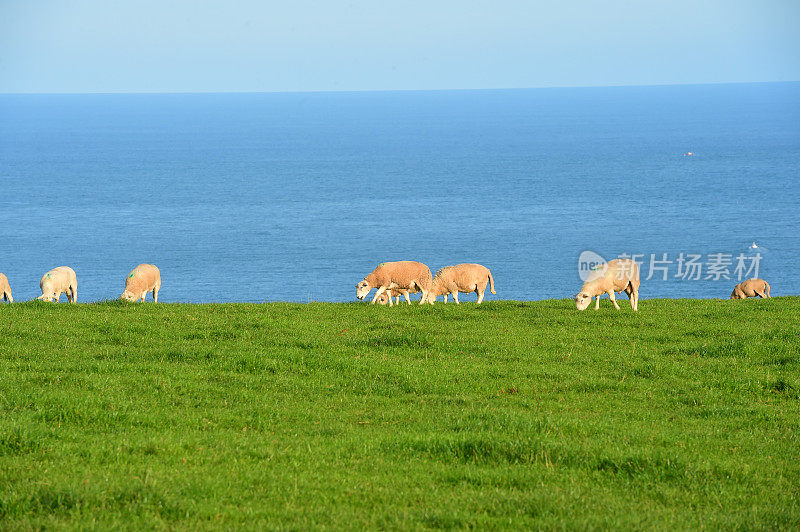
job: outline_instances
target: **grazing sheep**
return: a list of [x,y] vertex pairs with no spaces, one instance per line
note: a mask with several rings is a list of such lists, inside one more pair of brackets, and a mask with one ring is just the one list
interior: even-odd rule
[[126,276],[124,293],[119,297],[124,300],[132,302],[140,300],[144,302],[147,293],[152,292],[154,301],[158,303],[158,292],[161,287],[161,278],[159,269],[155,265],[145,263],[138,265]]
[[632,309],[638,312],[639,288],[640,284],[639,269],[635,261],[628,259],[613,259],[592,273],[583,285],[579,293],[574,296],[577,310],[585,310],[590,304],[592,297],[596,297],[595,311],[599,309],[599,303],[601,295],[607,293],[615,308],[619,310],[620,308],[615,299],[615,292],[625,291],[631,302]]
[[[357,284],[356,299],[363,300],[373,288],[378,289],[372,301],[373,305],[377,301],[381,294],[388,290],[397,289],[397,291],[406,290],[410,291],[414,290],[422,292],[421,304],[426,303],[432,280],[430,269],[422,263],[414,261],[383,262]],[[389,307],[394,303],[389,298]]]
[[400,295],[404,296],[409,305],[411,302],[409,294],[421,292],[416,287],[411,290],[405,290],[391,289],[391,296],[389,295],[388,291],[381,293],[378,298],[377,303],[384,305],[388,303],[388,298],[392,297],[395,298],[395,304],[400,304]]
[[6,276],[2,273],[0,273],[0,294],[4,300],[10,303],[13,303],[13,299],[11,290],[10,285]]
[[749,297],[753,297],[770,298],[770,285],[762,279],[756,278],[752,278],[736,285],[731,294],[730,299],[745,299]]
[[459,305],[458,292],[467,293],[476,292],[478,305],[483,301],[487,283],[490,285],[491,293],[496,294],[492,275],[489,269],[479,264],[464,263],[452,266],[447,266],[438,270],[433,280],[431,290],[428,297],[431,302],[435,301],[438,296],[444,296],[444,302],[447,303],[448,295],[452,295],[455,303]]
[[58,301],[62,293],[66,294],[68,300],[72,303],[77,303],[77,279],[73,268],[62,266],[53,269],[46,273],[40,280],[40,288],[43,294],[35,299],[52,302],[53,300]]

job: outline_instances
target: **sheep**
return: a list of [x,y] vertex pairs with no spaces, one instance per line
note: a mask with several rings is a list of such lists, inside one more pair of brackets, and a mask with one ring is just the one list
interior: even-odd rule
[[756,278],[751,278],[753,279],[746,280],[736,285],[731,294],[730,299],[745,299],[749,297],[753,297],[770,298],[770,285],[762,279]]
[[9,282],[6,276],[2,273],[0,273],[0,294],[4,300],[10,303],[13,303],[13,299],[11,290]]
[[[371,302],[373,304],[377,301],[381,294],[388,290],[394,289],[400,290],[417,290],[422,292],[422,298],[419,305],[426,303],[432,280],[430,269],[422,263],[414,261],[398,261],[381,263],[357,285],[356,297],[360,300],[364,299],[373,288],[377,289],[376,293]],[[390,298],[389,307],[393,304]]]
[[66,294],[68,300],[72,303],[77,303],[77,278],[73,268],[62,266],[53,269],[43,275],[40,281],[40,288],[43,294],[35,299],[52,302],[53,301],[58,302],[62,293]]
[[144,302],[147,293],[152,292],[154,301],[158,303],[158,292],[161,287],[161,278],[159,269],[155,265],[143,263],[137,266],[129,273],[125,280],[125,287],[120,299],[132,302],[140,300]]
[[395,298],[395,304],[400,304],[400,295],[404,296],[409,305],[411,302],[409,294],[421,292],[415,286],[414,289],[409,290],[405,290],[391,289],[391,295],[389,295],[389,291],[383,292],[378,298],[377,303],[384,305],[388,303],[388,298],[391,297]]
[[458,292],[468,293],[475,292],[477,296],[477,304],[482,303],[488,282],[492,294],[496,294],[492,275],[489,269],[479,264],[464,263],[445,267],[438,270],[432,284],[428,297],[431,302],[435,301],[438,296],[444,296],[444,302],[447,303],[448,295],[452,295],[455,303],[459,305]]
[[577,309],[582,311],[589,307],[592,297],[596,297],[595,310],[599,310],[599,302],[602,294],[607,293],[615,308],[619,310],[620,308],[615,299],[615,292],[625,291],[630,300],[633,311],[638,311],[639,289],[640,284],[639,269],[635,261],[628,259],[614,259],[592,272],[582,287],[579,293],[574,296]]

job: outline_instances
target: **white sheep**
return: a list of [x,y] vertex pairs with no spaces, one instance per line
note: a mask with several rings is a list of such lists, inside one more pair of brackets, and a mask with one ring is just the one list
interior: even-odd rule
[[131,302],[140,300],[144,302],[147,293],[152,292],[154,301],[158,303],[158,292],[161,287],[161,278],[159,269],[155,265],[145,263],[139,265],[130,272],[126,278],[124,291],[120,298]]
[[6,301],[13,304],[13,299],[10,285],[8,280],[6,276],[2,273],[0,273],[0,296]]
[[66,295],[71,303],[77,303],[77,278],[73,268],[62,266],[53,269],[43,275],[40,281],[40,288],[43,294],[35,299],[52,302],[53,300],[58,301],[62,293]]
[[770,298],[770,285],[762,279],[756,278],[752,278],[737,284],[731,294],[730,299],[745,299],[749,297],[753,297]]
[[[362,301],[374,287],[378,289],[372,301],[373,305],[377,301],[381,294],[389,290],[395,289],[399,291],[404,290],[410,291],[415,290],[422,292],[421,305],[427,301],[432,279],[430,269],[422,263],[414,261],[383,262],[357,284],[356,298]],[[390,298],[389,307],[393,304]]]
[[428,297],[430,301],[435,301],[438,296],[444,296],[444,302],[447,302],[448,295],[452,295],[455,303],[459,305],[458,292],[467,293],[476,292],[478,305],[483,301],[486,288],[488,283],[492,294],[496,294],[492,275],[489,269],[479,264],[465,263],[441,268],[433,279],[431,290]]
[[613,259],[590,273],[589,277],[583,285],[579,293],[574,296],[577,310],[585,310],[590,304],[592,297],[596,297],[595,311],[599,309],[600,295],[607,294],[617,310],[621,309],[615,299],[615,292],[625,291],[629,298],[633,311],[638,311],[639,289],[640,284],[639,269],[635,261],[628,259]]

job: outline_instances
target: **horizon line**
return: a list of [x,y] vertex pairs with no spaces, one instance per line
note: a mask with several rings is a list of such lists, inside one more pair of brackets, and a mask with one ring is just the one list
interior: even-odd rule
[[527,90],[568,89],[611,88],[635,88],[726,85],[783,84],[800,83],[800,79],[796,80],[746,81],[688,82],[675,82],[640,84],[558,85],[546,86],[504,87],[463,88],[435,88],[401,89],[321,89],[295,90],[195,90],[163,91],[86,91],[54,92],[42,91],[20,92],[10,92],[0,91],[0,96],[55,95],[168,95],[211,94],[315,94],[364,93],[415,92],[500,91]]

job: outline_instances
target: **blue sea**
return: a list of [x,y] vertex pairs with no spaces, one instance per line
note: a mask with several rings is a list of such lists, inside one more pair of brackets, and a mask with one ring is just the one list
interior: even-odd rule
[[[35,298],[42,273],[64,264],[77,271],[79,302],[116,298],[121,294],[126,274],[141,261],[155,263],[162,271],[161,300],[178,302],[281,301],[355,301],[355,285],[381,261],[420,260],[435,269],[460,262],[478,262],[492,269],[499,299],[533,300],[571,297],[580,287],[577,258],[588,249],[610,259],[623,254],[642,256],[642,309],[648,298],[727,298],[736,280],[736,265],[757,266],[775,295],[800,294],[800,82],[681,86],[450,91],[319,93],[88,95],[0,95],[0,270],[8,275],[17,301]],[[698,280],[679,270],[680,253],[703,266]],[[648,281],[653,254],[660,262]]]

